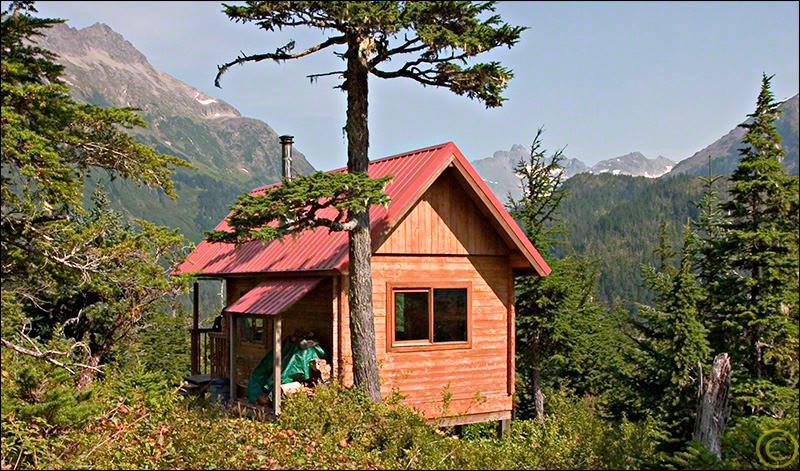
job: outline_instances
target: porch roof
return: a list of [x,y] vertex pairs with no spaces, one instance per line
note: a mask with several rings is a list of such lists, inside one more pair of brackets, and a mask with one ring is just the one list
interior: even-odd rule
[[291,278],[284,278],[270,279],[258,285],[246,293],[234,303],[224,309],[224,311],[242,314],[277,315],[289,308],[310,291],[321,281],[322,277],[295,277]]

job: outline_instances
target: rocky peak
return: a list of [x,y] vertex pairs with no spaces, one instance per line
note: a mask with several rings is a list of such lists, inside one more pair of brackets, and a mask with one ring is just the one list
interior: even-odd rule
[[[194,165],[194,169],[177,168],[174,177],[179,198],[172,200],[148,188],[140,188],[123,179],[109,180],[101,172],[88,181],[102,181],[116,210],[137,217],[143,217],[157,224],[180,229],[191,241],[200,242],[204,231],[212,228],[229,213],[229,205],[243,191],[279,181],[281,174],[281,147],[278,134],[268,124],[256,119],[243,117],[234,107],[191,86],[152,66],[141,52],[107,25],[99,23],[81,30],[60,23],[46,32],[46,36],[37,38],[38,45],[58,55],[56,61],[64,67],[62,78],[76,101],[95,105],[138,108],[148,127],[131,129],[130,134],[139,141],[154,148],[159,152],[183,158]],[[296,146],[293,151],[293,168],[300,174],[310,174],[315,170]]]
[[591,172],[596,174],[603,173],[611,173],[615,175],[620,175],[643,176],[651,178],[656,178],[670,171],[676,163],[662,156],[655,159],[649,159],[640,152],[633,152],[625,155],[601,161],[591,168]]
[[60,55],[80,57],[93,55],[93,51],[104,51],[116,61],[127,64],[148,64],[146,57],[121,35],[102,23],[96,23],[91,26],[81,29],[71,27],[64,23],[55,25],[47,32],[47,36],[36,40],[40,45],[47,49],[57,51]]
[[38,40],[39,45],[59,55],[59,63],[65,66],[64,79],[78,100],[105,106],[133,107],[142,109],[144,115],[179,116],[204,119],[218,119],[242,116],[239,112],[226,102],[209,96],[181,81],[153,67],[142,53],[121,35],[103,23],[97,23],[89,27],[78,29],[62,24],[56,25],[48,31],[46,36]]

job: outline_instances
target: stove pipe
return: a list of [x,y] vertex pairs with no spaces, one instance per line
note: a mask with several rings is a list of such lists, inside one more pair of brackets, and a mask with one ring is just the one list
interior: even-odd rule
[[282,177],[291,180],[292,178],[292,171],[291,166],[292,152],[293,136],[288,135],[280,136],[280,141],[282,149]]

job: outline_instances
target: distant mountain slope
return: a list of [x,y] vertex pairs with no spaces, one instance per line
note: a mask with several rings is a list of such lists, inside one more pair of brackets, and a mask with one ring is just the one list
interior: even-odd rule
[[[618,157],[601,161],[591,168],[578,159],[565,158],[562,162],[565,172],[566,180],[582,173],[592,173],[596,174],[607,173],[617,175],[644,176],[650,178],[656,178],[670,171],[676,162],[660,156],[655,159],[648,159],[638,151]],[[521,195],[521,188],[519,179],[512,170],[520,159],[529,160],[530,150],[516,143],[509,151],[496,151],[492,157],[476,160],[471,163],[490,188],[504,203],[507,199],[509,193],[517,200]]]
[[[641,263],[658,264],[658,256],[652,252],[658,247],[661,223],[670,222],[669,237],[674,247],[680,248],[682,241],[682,229],[689,218],[698,219],[698,208],[693,204],[701,199],[704,189],[699,177],[680,175],[667,179],[655,179],[620,175],[583,173],[570,179],[563,184],[567,194],[558,212],[564,220],[564,227],[569,233],[562,239],[570,243],[556,246],[554,253],[559,258],[571,253],[571,249],[597,258],[600,271],[598,298],[611,306],[618,296],[630,310],[637,303],[652,303],[655,294],[643,286]],[[723,179],[718,182],[722,195],[729,184]]]
[[[530,154],[530,150],[519,144],[514,144],[509,151],[495,151],[492,157],[472,161],[471,164],[501,202],[506,203],[509,193],[517,200],[521,195],[520,179],[514,174],[513,169],[521,159],[528,161]],[[563,159],[562,164],[565,170],[565,177],[569,178],[579,173],[588,172],[589,168],[584,163],[577,159]]]
[[[76,100],[97,105],[142,108],[140,113],[149,124],[147,129],[131,131],[139,141],[155,148],[160,152],[177,156],[192,163],[197,169],[179,169],[174,177],[179,198],[172,200],[159,191],[141,188],[121,180],[109,181],[105,175],[93,175],[109,191],[114,207],[134,217],[142,217],[162,225],[179,228],[191,240],[198,242],[202,236],[202,231],[212,229],[225,215],[238,194],[256,187],[278,181],[281,173],[279,136],[270,126],[260,120],[244,117],[228,103],[206,95],[189,85],[153,67],[133,45],[106,25],[99,23],[79,30],[60,23],[51,29],[46,37],[37,40],[41,46],[59,55],[58,62],[65,67],[64,79]],[[296,148],[293,153],[293,167],[298,173],[307,174],[315,170]]]
[[[708,159],[711,155],[712,163],[712,169],[715,174],[730,174],[736,169],[740,156],[738,149],[743,146],[741,140],[745,133],[745,128],[736,127],[727,134],[687,159],[679,162],[668,176],[680,174],[701,175],[708,175]],[[782,164],[789,174],[798,176],[798,100],[800,95],[796,95],[785,101],[780,107],[783,111],[775,123],[782,140],[782,146],[786,153]]]
[[657,178],[667,173],[675,166],[675,162],[662,156],[653,159],[649,159],[639,152],[634,152],[618,157],[601,161],[591,168],[591,173],[595,174],[608,173],[616,175],[643,176],[649,178]]

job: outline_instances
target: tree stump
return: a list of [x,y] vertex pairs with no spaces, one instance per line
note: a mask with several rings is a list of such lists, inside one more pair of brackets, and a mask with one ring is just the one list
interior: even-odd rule
[[728,404],[731,378],[730,356],[726,353],[721,353],[715,357],[709,377],[704,382],[702,374],[702,367],[700,367],[700,382],[698,394],[698,400],[697,417],[693,437],[699,441],[720,460],[721,456],[721,439],[724,433],[731,410]]

